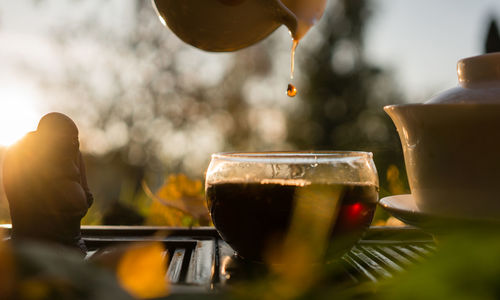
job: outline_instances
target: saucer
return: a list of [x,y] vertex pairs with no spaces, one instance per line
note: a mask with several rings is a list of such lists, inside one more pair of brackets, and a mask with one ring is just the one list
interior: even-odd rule
[[500,228],[500,219],[492,219],[476,218],[470,217],[466,218],[453,216],[443,216],[433,213],[425,212],[417,207],[415,200],[411,194],[404,194],[385,197],[378,202],[380,206],[396,218],[409,225],[436,232],[446,229],[461,227],[483,226]]
[[383,207],[387,211],[396,218],[405,223],[412,226],[421,227],[427,224],[435,222],[441,219],[440,217],[421,211],[417,206],[413,197],[411,194],[404,194],[402,195],[397,195],[385,197],[380,200],[379,205]]

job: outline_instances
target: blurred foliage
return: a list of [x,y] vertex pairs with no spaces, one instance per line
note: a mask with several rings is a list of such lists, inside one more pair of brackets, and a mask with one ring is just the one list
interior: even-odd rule
[[[142,1],[133,1],[136,8],[129,28],[119,34],[107,29],[91,16],[84,22],[54,28],[54,36],[60,44],[61,57],[66,67],[63,78],[46,77],[43,83],[54,96],[53,107],[73,113],[80,121],[84,149],[99,154],[117,151],[125,162],[158,171],[179,171],[198,177],[208,161],[210,153],[226,149],[252,150],[287,149],[329,149],[370,150],[400,148],[392,125],[381,109],[384,104],[397,103],[400,97],[388,72],[366,63],[363,53],[363,33],[370,11],[369,1],[332,0],[315,36],[299,46],[298,55],[300,96],[291,101],[282,92],[280,98],[274,91],[283,91],[286,86],[268,85],[273,83],[274,69],[280,67],[280,57],[289,53],[281,47],[290,45],[276,34],[266,41],[237,53],[217,54],[202,52],[184,44],[158,22],[150,3]],[[90,64],[75,55],[77,44],[91,38],[96,51],[103,53]],[[267,94],[261,90],[273,91]]]
[[133,248],[128,249],[120,261],[117,271],[117,276],[119,281],[126,290],[138,298],[155,298],[168,295],[168,281],[166,280],[167,262],[166,251],[160,242],[138,245]]
[[12,243],[0,240],[0,299],[17,300],[74,300],[83,299],[87,300],[134,299],[123,290],[111,273],[84,262],[82,256],[68,249],[35,243]]
[[438,236],[439,251],[430,260],[416,266],[409,271],[381,285],[375,298],[380,299],[500,299],[500,237],[497,224],[489,224],[485,226],[456,228],[445,236]]
[[169,295],[169,283],[165,276],[168,258],[166,250],[161,242],[153,242],[135,243],[102,249],[94,255],[92,261],[84,261],[81,254],[60,246],[30,242],[19,242],[13,243],[6,241],[0,235],[0,299],[11,300],[55,300],[59,299],[69,300],[86,299],[91,300],[118,299],[122,300],[158,298]]
[[436,235],[437,251],[427,258],[418,261],[396,276],[376,282],[360,282],[353,284],[351,279],[345,280],[345,269],[334,261],[327,264],[311,263],[311,257],[306,245],[299,243],[279,259],[283,263],[274,265],[252,264],[254,277],[232,281],[227,288],[216,293],[200,294],[169,294],[170,286],[165,276],[168,258],[162,244],[156,242],[125,245],[102,249],[89,261],[84,262],[81,256],[65,248],[31,243],[13,243],[0,241],[0,299],[133,299],[121,287],[140,299],[232,299],[236,300],[259,299],[393,299],[498,299],[500,295],[500,237],[498,224],[481,224],[469,223],[465,226],[450,223]]
[[[72,117],[79,126],[90,186],[96,200],[83,224],[98,224],[106,220],[115,224],[119,218],[110,218],[115,212],[134,210],[148,219],[147,224],[197,225],[190,212],[181,215],[181,210],[170,209],[171,221],[159,218],[156,212],[168,209],[144,195],[140,184],[146,180],[154,190],[162,185],[164,174],[183,173],[194,178],[201,178],[212,153],[220,151],[301,150],[361,150],[374,152],[374,159],[380,175],[381,196],[408,190],[399,140],[391,122],[382,110],[383,105],[396,103],[401,99],[390,73],[366,62],[363,52],[364,30],[374,7],[371,0],[330,0],[324,17],[299,46],[297,53],[296,84],[299,95],[291,100],[284,93],[289,67],[289,37],[280,30],[261,43],[235,53],[216,54],[203,52],[184,44],[158,21],[150,1],[132,0],[126,3],[132,7],[131,14],[119,30],[114,29],[101,19],[103,11],[109,10],[110,0],[83,12],[78,22],[53,22],[52,39],[57,43],[63,68],[59,74],[39,74],[41,83],[51,99],[47,105]],[[388,182],[389,167],[399,170],[400,187],[393,189],[396,181],[392,170],[392,184]],[[46,1],[37,1],[37,8],[42,15]],[[139,218],[127,218],[124,224],[138,223]],[[74,10],[83,2],[73,0]],[[377,218],[387,218],[383,212],[377,212]],[[150,211],[156,216],[148,217]]]
[[[232,286],[226,294],[208,295],[205,299],[232,299],[236,300],[259,299],[378,299],[390,300],[403,299],[500,299],[500,239],[498,227],[490,225],[485,227],[460,227],[450,228],[445,236],[439,236],[438,251],[430,257],[417,263],[395,277],[377,282],[363,282],[356,284],[346,284],[339,280],[338,274],[342,272],[341,267],[333,263],[305,268],[297,268],[292,264],[283,267],[289,271],[284,273],[273,272],[268,276],[262,276],[262,272],[252,281],[240,282]],[[187,296],[174,296],[173,299],[198,299]],[[306,279],[298,284],[293,280],[294,276]],[[315,272],[310,274],[307,270]],[[294,273],[298,271],[306,273]]]
[[132,295],[141,299],[157,298],[165,296],[169,294],[169,283],[166,277],[168,257],[166,250],[161,242],[144,242],[138,243],[126,244],[102,249],[92,257],[92,263],[115,274],[118,281],[122,287]]
[[127,225],[131,226],[136,225],[143,225],[144,217],[140,214],[134,208],[119,201],[115,201],[108,210],[105,211],[100,222],[104,225]]
[[[376,283],[366,282],[353,285],[347,285],[338,280],[337,273],[342,272],[337,264],[328,264],[315,269],[311,277],[307,279],[307,274],[295,275],[305,277],[310,284],[307,289],[303,290],[303,284],[296,285],[286,279],[295,276],[288,274],[282,277],[275,275],[236,285],[229,295],[214,297],[225,299],[380,299],[388,300],[405,299],[498,299],[500,295],[500,238],[497,225],[490,224],[486,227],[480,226],[448,228],[447,234],[438,236],[438,251],[426,260],[419,261],[405,271],[390,279],[386,279]],[[288,271],[293,272],[299,269],[290,266]],[[280,291],[286,294],[275,294]],[[285,295],[294,295],[289,298]],[[301,272],[308,269],[300,269]]]
[[150,208],[146,224],[151,225],[181,226],[206,226],[210,224],[208,212],[204,195],[204,188],[203,183],[199,180],[194,180],[190,179],[184,174],[170,175],[165,181],[162,187],[153,195],[144,181],[143,184],[144,188],[153,201]]
[[[199,175],[208,162],[209,155],[224,148],[245,148],[249,141],[248,106],[244,100],[241,90],[248,75],[244,71],[252,73],[264,53],[258,51],[248,52],[240,59],[233,55],[226,56],[202,52],[184,44],[160,24],[149,1],[137,1],[128,1],[134,9],[126,28],[119,32],[106,28],[99,20],[99,7],[95,7],[95,15],[89,14],[85,22],[62,25],[53,29],[55,39],[59,42],[61,59],[65,67],[62,77],[45,76],[42,84],[53,97],[51,107],[66,112],[77,120],[80,127],[83,149],[96,155],[115,153],[127,164],[145,168],[150,172],[182,171],[191,175]],[[88,62],[79,52],[80,43],[89,44]]]

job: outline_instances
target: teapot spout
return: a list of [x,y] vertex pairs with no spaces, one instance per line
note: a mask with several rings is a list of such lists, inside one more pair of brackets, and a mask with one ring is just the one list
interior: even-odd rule
[[286,10],[292,12],[293,20],[290,19],[290,14],[288,14],[287,19],[282,22],[289,28],[292,35],[293,39],[297,41],[301,39],[309,30],[322,16],[325,10],[326,6],[327,0],[281,0],[280,3],[288,9]]
[[276,11],[278,18],[282,24],[284,24],[289,30],[291,35],[294,40],[298,40],[302,37],[297,35],[298,29],[298,21],[297,17],[294,12],[287,7],[282,1],[278,0],[273,0],[275,3]]

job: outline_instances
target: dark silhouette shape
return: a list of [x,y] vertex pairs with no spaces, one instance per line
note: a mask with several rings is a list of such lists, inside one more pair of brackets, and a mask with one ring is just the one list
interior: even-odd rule
[[106,210],[103,216],[102,221],[102,225],[143,225],[145,218],[137,212],[132,208],[117,201],[115,201],[108,210]]
[[31,239],[56,243],[77,248],[85,252],[86,248],[81,237],[80,222],[93,202],[93,197],[88,188],[85,169],[81,154],[79,150],[78,129],[74,122],[64,114],[58,113],[49,113],[40,120],[37,130],[29,133],[20,141],[8,149],[4,159],[3,172],[3,182],[6,195],[9,203],[12,222],[12,240]]
[[496,52],[500,52],[500,33],[497,24],[495,20],[491,20],[486,39],[485,46],[485,52],[488,53]]

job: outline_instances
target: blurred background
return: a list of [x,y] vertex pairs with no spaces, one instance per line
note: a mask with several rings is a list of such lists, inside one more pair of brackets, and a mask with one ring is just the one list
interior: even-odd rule
[[[500,19],[500,3],[496,0],[398,0],[329,0],[325,15],[300,43],[296,55],[295,85],[298,89],[297,97],[286,97],[286,87],[289,81],[291,39],[285,27],[281,27],[263,42],[235,53],[207,53],[182,43],[173,33],[161,25],[149,0],[17,0],[0,2],[0,157],[8,146],[36,127],[40,117],[51,111],[63,112],[75,120],[80,130],[81,149],[85,157],[90,187],[95,197],[95,204],[84,220],[84,224],[140,224],[186,226],[207,225],[209,220],[203,214],[203,177],[212,152],[225,151],[314,150],[359,150],[372,152],[379,172],[381,197],[409,192],[401,148],[394,125],[382,110],[383,105],[424,101],[434,94],[457,84],[455,64],[460,58],[500,50],[500,40],[497,23]],[[10,223],[7,200],[0,196],[0,223]],[[379,211],[375,223],[388,217]]]

